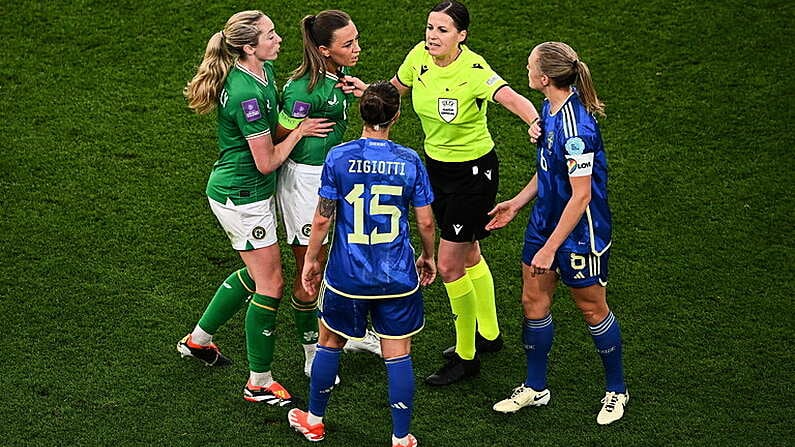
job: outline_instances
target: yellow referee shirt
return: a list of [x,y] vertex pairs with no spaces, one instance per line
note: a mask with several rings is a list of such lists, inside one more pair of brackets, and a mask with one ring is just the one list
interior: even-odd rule
[[492,101],[496,92],[507,84],[481,57],[462,44],[462,52],[456,60],[446,67],[438,67],[425,49],[425,42],[420,42],[409,52],[397,73],[398,82],[412,89],[413,107],[420,119],[425,136],[424,148],[427,155],[436,160],[446,162],[470,161],[481,157],[491,150],[494,144],[487,127],[486,108],[488,101]]

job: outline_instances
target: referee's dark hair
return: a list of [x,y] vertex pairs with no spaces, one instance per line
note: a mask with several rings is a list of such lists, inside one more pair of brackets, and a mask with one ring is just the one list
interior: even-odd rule
[[449,16],[453,21],[458,31],[463,31],[468,30],[470,23],[470,17],[467,8],[461,3],[457,1],[444,1],[433,7],[430,12],[442,12]]
[[368,126],[373,127],[377,130],[381,127],[387,127],[394,119],[400,109],[400,95],[398,90],[389,81],[378,81],[370,84],[360,99],[359,109],[363,122]]

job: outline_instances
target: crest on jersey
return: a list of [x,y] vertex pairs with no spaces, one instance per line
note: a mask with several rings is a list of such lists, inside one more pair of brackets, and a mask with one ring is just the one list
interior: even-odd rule
[[554,139],[554,133],[553,131],[549,131],[548,133],[547,131],[546,141],[547,139],[547,150],[551,152]]
[[458,99],[440,98],[438,100],[438,111],[440,116],[445,122],[449,123],[453,121],[456,117],[458,112]]

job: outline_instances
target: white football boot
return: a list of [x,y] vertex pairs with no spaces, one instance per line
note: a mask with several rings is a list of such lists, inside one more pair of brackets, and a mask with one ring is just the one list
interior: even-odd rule
[[629,394],[627,390],[625,393],[607,392],[601,401],[603,405],[597,417],[597,423],[600,425],[606,425],[616,421],[622,418],[627,404],[629,400]]
[[494,404],[493,410],[502,413],[513,413],[524,407],[531,406],[540,406],[547,405],[550,399],[551,394],[549,389],[538,391],[526,386],[522,383],[520,386],[516,387],[508,398]]
[[355,340],[349,339],[343,348],[344,352],[370,352],[382,358],[380,339],[375,333],[368,329],[363,339],[359,341]]

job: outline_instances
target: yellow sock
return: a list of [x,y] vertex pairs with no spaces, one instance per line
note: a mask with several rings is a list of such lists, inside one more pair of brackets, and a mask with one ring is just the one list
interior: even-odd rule
[[466,269],[467,275],[470,279],[476,296],[475,306],[478,332],[485,338],[489,340],[495,340],[499,335],[499,326],[497,317],[494,286],[493,277],[485,260],[482,256],[479,263]]
[[444,284],[449,297],[452,311],[454,315],[454,323],[456,330],[456,352],[463,360],[470,360],[474,359],[475,353],[476,297],[472,282],[468,275],[464,276],[452,282]]

